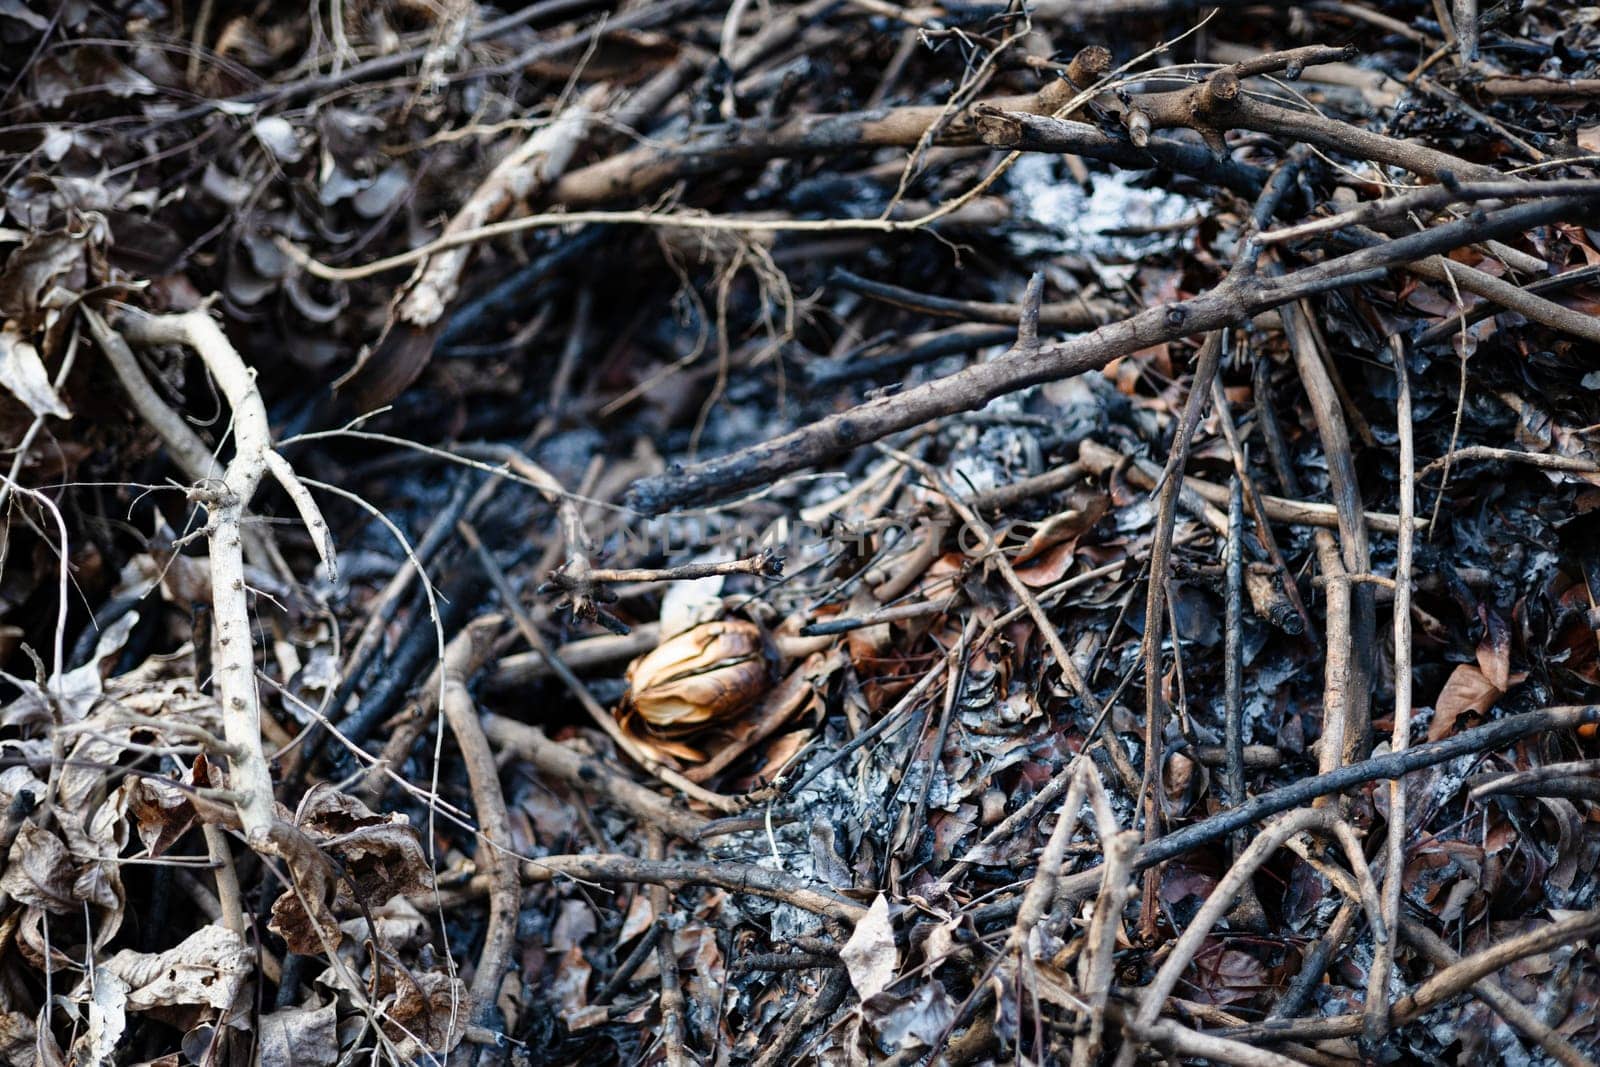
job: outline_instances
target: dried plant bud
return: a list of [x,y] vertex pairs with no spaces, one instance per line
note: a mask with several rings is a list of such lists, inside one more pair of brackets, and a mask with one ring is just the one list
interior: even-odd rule
[[626,675],[629,687],[627,703],[653,730],[664,733],[684,733],[738,714],[759,699],[770,686],[772,678],[769,647],[759,627],[739,619],[700,624],[672,637],[631,664]]

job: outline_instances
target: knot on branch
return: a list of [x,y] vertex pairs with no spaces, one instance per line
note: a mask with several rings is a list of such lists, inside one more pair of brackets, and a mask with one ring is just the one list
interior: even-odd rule
[[1242,84],[1238,75],[1229,69],[1215,71],[1202,85],[1197,112],[1208,115],[1228,111],[1236,107],[1242,92]]
[[783,576],[786,560],[785,556],[769,548],[762,548],[755,556],[750,557],[751,573],[761,577],[772,579],[777,579]]
[[1066,72],[1066,78],[1076,88],[1080,90],[1086,89],[1108,73],[1112,67],[1112,55],[1108,49],[1097,45],[1091,45],[1080,50],[1069,63]]
[[543,596],[557,595],[557,609],[567,609],[575,620],[595,622],[616,633],[627,633],[629,628],[606,607],[618,599],[616,594],[595,577],[587,559],[581,555],[572,555],[559,567],[551,572],[536,591]]
[[239,504],[239,497],[223,479],[207,478],[188,489],[185,495],[187,500],[213,510],[235,507]]
[[1009,148],[1021,144],[1024,136],[1024,127],[1020,118],[989,103],[985,102],[977,104],[973,112],[972,121],[978,137],[983,144],[993,147]]
[[1136,147],[1147,148],[1152,128],[1152,121],[1148,112],[1139,107],[1132,107],[1124,113],[1124,121],[1129,138]]

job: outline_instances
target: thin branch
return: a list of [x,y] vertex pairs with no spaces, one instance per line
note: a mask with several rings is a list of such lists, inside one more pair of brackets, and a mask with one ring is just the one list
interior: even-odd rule
[[708,819],[681,808],[636,782],[597,758],[581,754],[571,746],[550,739],[536,726],[500,715],[488,714],[483,717],[485,734],[499,747],[529,761],[536,769],[616,807],[645,823],[656,826],[685,840],[694,841],[708,825]]
[[1553,195],[1582,194],[1593,196],[1600,193],[1600,179],[1552,179],[1539,181],[1442,182],[1364,203],[1352,209],[1294,225],[1266,231],[1258,238],[1262,244],[1271,245],[1356,226],[1368,226],[1375,223],[1403,219],[1413,214],[1427,214],[1457,203],[1499,200],[1536,198]]
[[[202,310],[167,316],[128,319],[124,328],[128,339],[141,344],[180,344],[192,348],[202,359],[231,407],[236,450],[218,485],[201,490],[208,510],[207,535],[212,576],[213,616],[216,637],[213,669],[223,716],[225,737],[231,748],[230,781],[246,840],[257,850],[273,849],[272,834],[276,819],[271,772],[262,749],[260,700],[255,682],[254,646],[241,536],[244,515],[266,469],[272,445],[266,410],[255,384],[255,377],[216,323]],[[327,526],[317,515],[320,530]]]
[[[1269,495],[1262,495],[1262,508],[1268,520],[1335,530],[1338,525],[1338,509],[1333,505]],[[1090,438],[1080,444],[1079,461],[1093,473],[1103,473],[1131,459],[1128,478],[1133,484],[1148,487],[1158,484],[1162,468],[1140,457],[1128,457]],[[1200,502],[1223,508],[1228,504],[1229,488],[1187,474],[1183,480],[1184,491],[1193,493]],[[1392,513],[1363,511],[1363,521],[1374,531],[1392,534],[1398,531],[1398,517]],[[1426,520],[1413,518],[1413,530],[1426,531]]]
[[[643,583],[700,579],[708,577],[744,574],[767,578],[780,578],[783,572],[783,558],[769,549],[764,549],[754,555],[729,561],[685,564],[662,569],[642,568],[623,569],[589,568],[587,580],[594,585],[634,582]],[[557,571],[548,578],[548,584],[556,588],[569,591],[573,588],[573,579]]]
[[1485,446],[1468,446],[1457,449],[1426,464],[1416,475],[1420,478],[1426,478],[1455,463],[1477,460],[1506,462],[1526,464],[1543,469],[1558,472],[1585,475],[1600,475],[1600,464],[1581,458],[1548,453],[1539,453]]
[[812,913],[852,924],[866,914],[867,908],[813,886],[792,875],[756,865],[723,861],[646,860],[624,855],[586,855],[547,856],[523,863],[523,878],[530,882],[543,882],[565,877],[596,883],[618,882],[656,884],[674,887],[690,884],[712,885],[736,893],[744,893],[774,899]]
[[[679,978],[675,940],[670,929],[657,942],[657,956],[660,988],[659,1005],[661,1016],[661,1039],[668,1067],[687,1067],[692,1061],[686,1050],[687,1039],[686,1004]],[[659,917],[667,914],[669,899],[668,889],[662,882],[650,883],[648,894],[653,912]],[[659,830],[653,828],[648,832],[647,863],[662,863],[665,857],[665,839]]]
[[512,837],[510,817],[499,778],[499,768],[480,721],[477,707],[468,689],[468,681],[487,658],[501,619],[495,617],[471,622],[447,646],[442,665],[445,680],[441,708],[460,749],[471,786],[480,842],[478,862],[490,875],[489,914],[476,970],[469,991],[468,1025],[489,1025],[496,1008],[496,1001],[515,946],[517,921],[522,902],[518,860],[511,851]]
[[[1189,447],[1211,395],[1211,383],[1219,367],[1224,335],[1219,331],[1207,335],[1197,356],[1193,378],[1182,413],[1174,428],[1172,445],[1159,484],[1156,517],[1151,536],[1150,571],[1146,589],[1144,629],[1140,650],[1144,668],[1145,721],[1143,775],[1140,788],[1140,804],[1144,813],[1144,841],[1149,842],[1159,836],[1164,823],[1161,810],[1161,772],[1165,762],[1165,734],[1168,710],[1162,690],[1162,663],[1167,585],[1170,575],[1172,542],[1178,498]],[[1153,880],[1146,880],[1143,919],[1146,924],[1155,923]]]
[[[1390,747],[1392,752],[1404,752],[1409,746],[1411,719],[1411,600],[1413,536],[1407,521],[1414,511],[1415,465],[1411,399],[1405,341],[1397,335],[1391,338],[1390,347],[1397,382],[1397,422],[1399,477],[1398,508],[1402,521],[1396,547],[1393,616],[1394,674],[1395,695]],[[1383,890],[1383,914],[1385,926],[1391,931],[1399,930],[1407,825],[1407,796],[1404,776],[1390,780]],[[1364,1039],[1372,1048],[1382,1041],[1388,1030],[1388,983],[1393,961],[1393,941],[1379,939],[1369,973]]]
[[[890,305],[945,318],[959,319],[964,322],[1016,326],[1026,305],[997,303],[936,297],[861,277],[844,269],[837,269],[829,278],[836,288],[861,294]],[[1039,305],[1039,326],[1049,329],[1070,330],[1088,329],[1109,322],[1117,308],[1113,303],[1100,297],[1092,301],[1081,296],[1075,299]]]
[[1242,485],[1237,475],[1231,480],[1229,510],[1229,534],[1224,553],[1225,585],[1224,740],[1226,760],[1223,778],[1225,798],[1229,804],[1237,805],[1244,799],[1243,682],[1243,540],[1244,534]]
[[1373,280],[1385,269],[1457,247],[1520,232],[1555,219],[1584,214],[1586,204],[1579,198],[1556,197],[1493,212],[1480,221],[1453,222],[1340,257],[1273,279],[1232,276],[1206,293],[1186,301],[1154,306],[1129,318],[1055,344],[1046,344],[1025,358],[1009,356],[979,364],[904,392],[883,396],[739,452],[688,466],[682,471],[640,479],[629,492],[633,506],[650,515],[694,502],[729,496],[821,462],[862,445],[956,412],[976,410],[999,396],[1030,386],[1071,377],[1143,348],[1208,332],[1315,293]]
[[[1360,488],[1345,418],[1312,329],[1312,317],[1303,301],[1279,312],[1287,340],[1312,410],[1329,473],[1329,484],[1339,516],[1339,542],[1336,554],[1328,537],[1318,538],[1319,559],[1330,578],[1346,573],[1364,574],[1370,572],[1370,552]],[[1375,607],[1370,587],[1345,584],[1329,591],[1323,734],[1318,764],[1323,770],[1364,757],[1370,746],[1370,694],[1368,690],[1375,625]]]

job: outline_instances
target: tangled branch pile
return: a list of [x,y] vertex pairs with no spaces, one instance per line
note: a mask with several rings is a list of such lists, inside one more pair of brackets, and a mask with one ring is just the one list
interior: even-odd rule
[[1592,1062],[1600,1049],[1600,557],[1594,548],[1600,465],[1600,12],[1549,1],[1193,5],[1169,0],[994,2],[545,0],[522,7],[388,0],[308,4],[0,2],[0,387],[0,510],[0,1060],[13,1064],[1053,1062]]

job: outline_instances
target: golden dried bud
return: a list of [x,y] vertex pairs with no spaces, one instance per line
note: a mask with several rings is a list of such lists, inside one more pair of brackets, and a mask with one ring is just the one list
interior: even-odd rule
[[699,624],[670,638],[631,664],[626,675],[629,686],[628,703],[652,729],[664,733],[687,732],[732,716],[750,707],[772,684],[768,645],[759,627],[738,619]]

